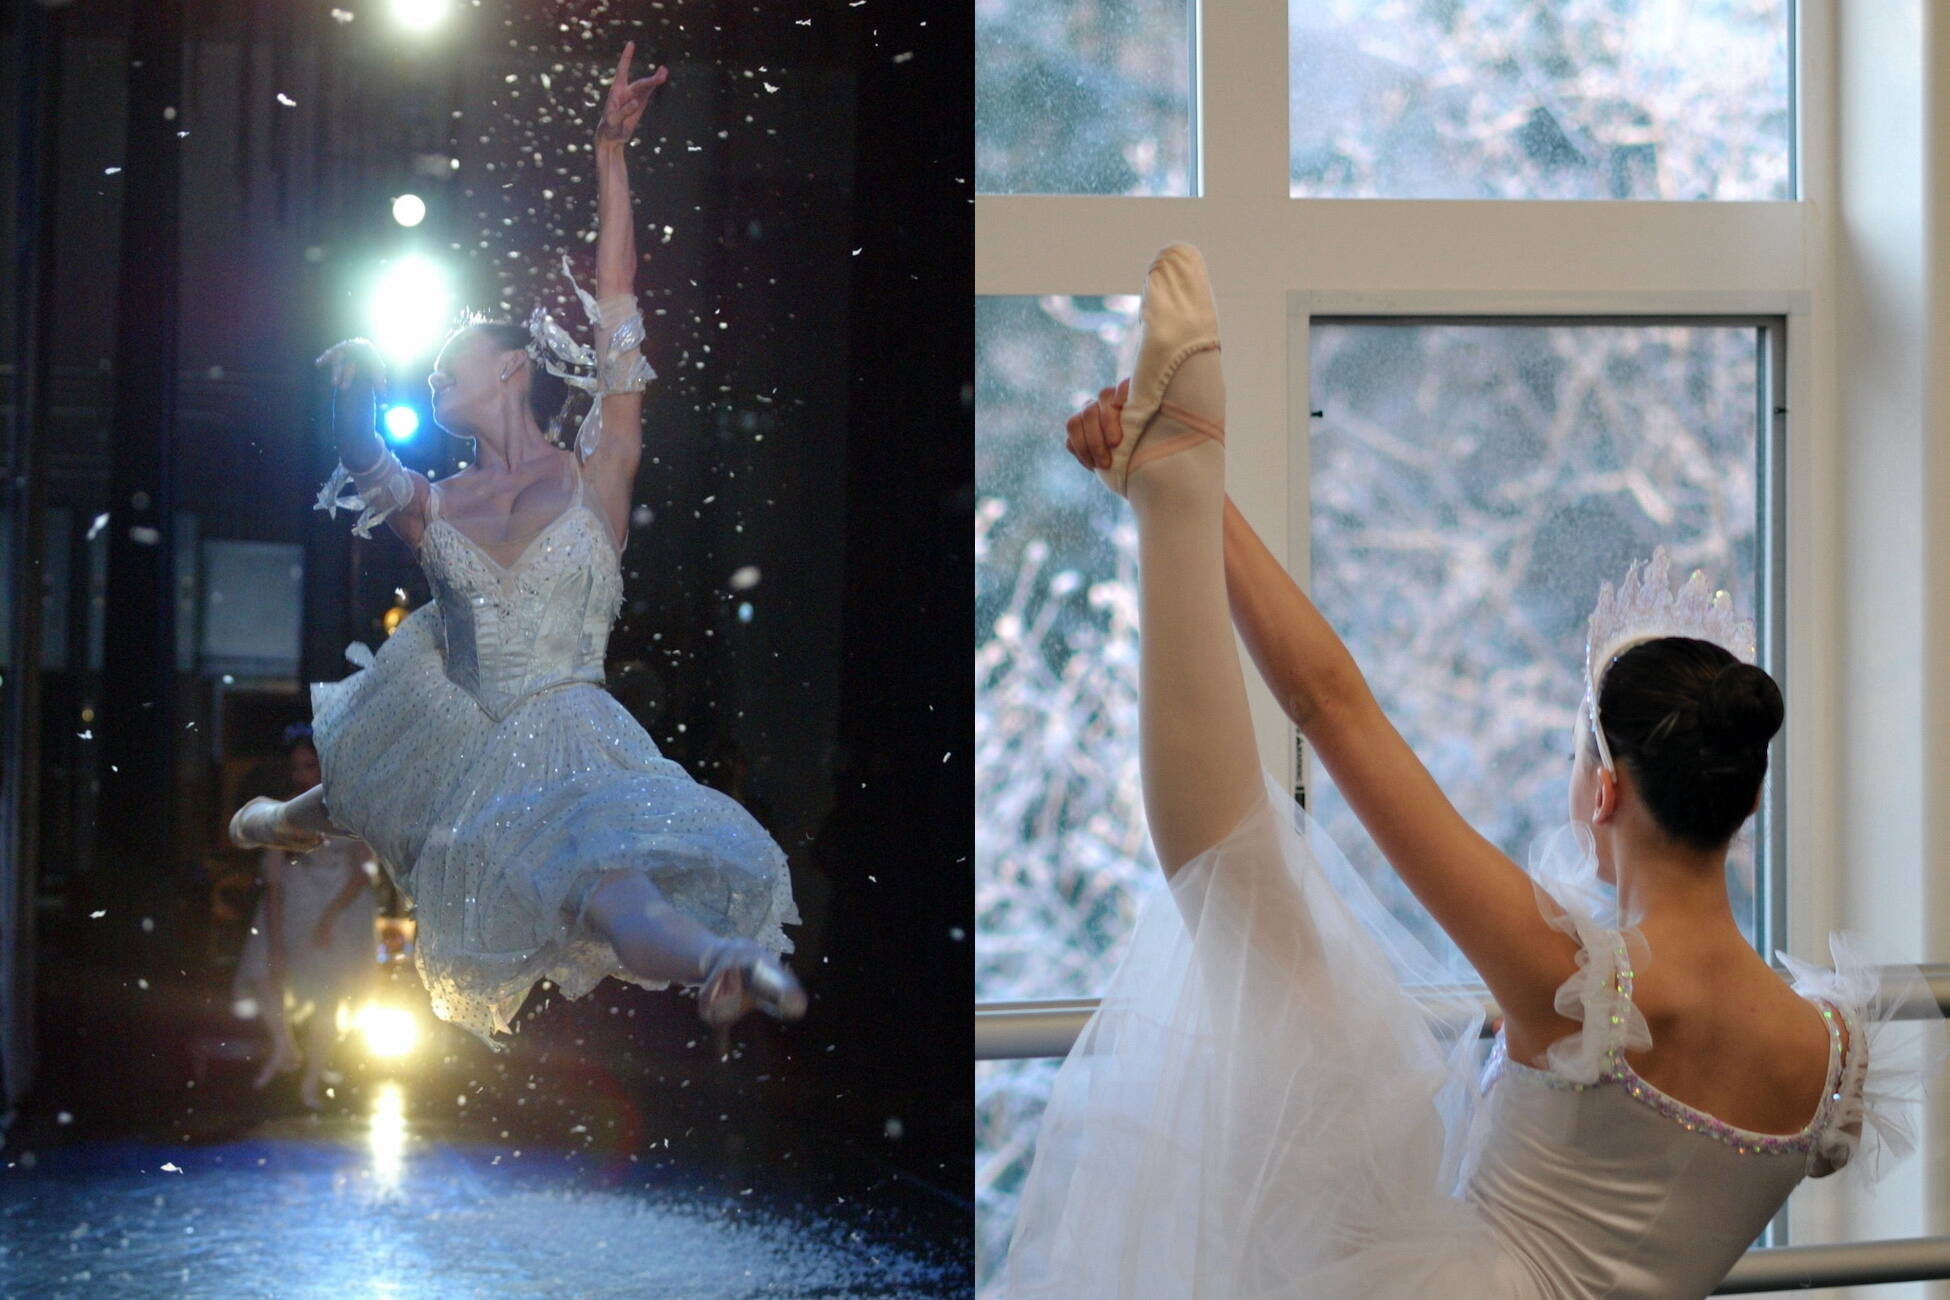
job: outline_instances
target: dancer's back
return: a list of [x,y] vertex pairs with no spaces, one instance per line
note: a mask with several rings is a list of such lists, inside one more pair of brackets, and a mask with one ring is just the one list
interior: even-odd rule
[[[1560,995],[1560,1005],[1579,1014],[1581,1025],[1529,1065],[1513,1061],[1501,1034],[1492,1053],[1465,1163],[1464,1189],[1538,1296],[1597,1295],[1625,1298],[1707,1294],[1746,1250],[1803,1176],[1832,1173],[1852,1152],[1863,1084],[1860,1008],[1842,975],[1806,975],[1792,992],[1761,967],[1772,988],[1750,984],[1751,970],[1736,970],[1717,993],[1663,944],[1629,936],[1588,917],[1575,917],[1587,963]],[[1648,1007],[1637,996],[1641,965],[1663,973]],[[1811,1029],[1820,1036],[1812,1054],[1799,1031]],[[1810,1060],[1822,1067],[1811,1086],[1803,1076]]]

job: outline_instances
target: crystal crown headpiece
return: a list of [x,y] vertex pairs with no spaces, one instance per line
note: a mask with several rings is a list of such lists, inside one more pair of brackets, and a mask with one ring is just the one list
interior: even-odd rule
[[1729,592],[1710,590],[1704,573],[1697,569],[1675,593],[1669,583],[1670,556],[1662,545],[1643,568],[1634,563],[1616,593],[1609,582],[1603,584],[1588,624],[1585,705],[1591,720],[1600,762],[1609,773],[1617,771],[1597,712],[1603,675],[1621,654],[1639,643],[1664,637],[1687,637],[1717,644],[1743,662],[1754,662],[1756,627],[1751,619],[1736,616]]

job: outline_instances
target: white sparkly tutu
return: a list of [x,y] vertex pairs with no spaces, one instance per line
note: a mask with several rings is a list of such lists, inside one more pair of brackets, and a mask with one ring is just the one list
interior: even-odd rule
[[1481,1002],[1443,983],[1445,967],[1386,911],[1328,838],[1269,778],[1266,796],[1225,839],[1183,867],[1147,907],[1120,967],[1055,1080],[995,1295],[1073,1300],[1199,1300],[1624,1296],[1658,1299],[1709,1292],[1800,1177],[1848,1163],[1866,1119],[1869,1139],[1901,1150],[1902,1075],[1871,1004],[1878,978],[1838,944],[1842,974],[1799,967],[1798,991],[1838,1008],[1861,1048],[1830,1080],[1846,1100],[1823,1106],[1790,1150],[1752,1155],[1641,1101],[1624,1084],[1623,1051],[1651,1043],[1629,1000],[1632,972],[1616,958],[1643,940],[1610,922],[1594,859],[1571,830],[1543,839],[1531,867],[1543,913],[1582,944],[1579,972],[1558,992],[1558,1010],[1585,1026],[1552,1049],[1549,1070],[1494,1070],[1485,1078]]
[[445,673],[440,606],[431,603],[409,615],[375,656],[356,645],[349,653],[365,670],[312,688],[313,723],[330,816],[366,841],[417,910],[416,962],[437,1014],[494,1044],[537,981],[549,979],[569,998],[581,997],[607,976],[653,988],[665,987],[622,968],[611,946],[580,924],[586,892],[602,873],[621,868],[641,869],[676,907],[718,934],[749,936],[776,954],[791,951],[781,926],[798,923],[783,853],[761,826],[730,797],[698,783],[666,757],[622,706],[600,686],[578,682],[536,692],[497,721]]

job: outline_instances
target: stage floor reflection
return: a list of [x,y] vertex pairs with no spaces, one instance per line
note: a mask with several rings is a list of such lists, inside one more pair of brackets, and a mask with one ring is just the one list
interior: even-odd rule
[[513,1080],[454,1093],[432,1078],[343,1081],[323,1116],[264,1100],[256,1114],[205,1106],[199,1127],[161,1137],[79,1133],[65,1112],[16,1125],[0,1158],[0,1295],[26,1297],[615,1297],[714,1300],[719,1297],[965,1297],[971,1290],[965,1207],[844,1145],[774,1127],[756,1141],[731,1122],[681,1125],[659,1138],[652,1123],[627,1136],[599,1110],[548,1105],[549,1090]]

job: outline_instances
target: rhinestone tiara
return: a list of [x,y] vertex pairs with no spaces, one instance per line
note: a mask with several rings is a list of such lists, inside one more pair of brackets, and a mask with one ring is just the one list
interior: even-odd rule
[[1616,771],[1597,712],[1603,673],[1625,651],[1643,642],[1664,637],[1687,637],[1717,644],[1743,662],[1755,661],[1756,636],[1754,620],[1736,615],[1729,592],[1710,589],[1704,572],[1696,569],[1676,592],[1670,587],[1670,555],[1662,545],[1645,565],[1633,564],[1616,592],[1608,581],[1603,584],[1588,624],[1586,668],[1587,702],[1602,766],[1608,771]]

